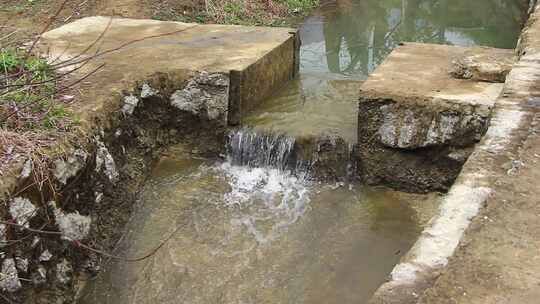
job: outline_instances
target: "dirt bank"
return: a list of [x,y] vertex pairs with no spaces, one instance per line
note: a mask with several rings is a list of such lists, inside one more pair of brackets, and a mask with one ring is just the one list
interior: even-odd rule
[[[77,0],[66,2],[65,8],[53,22],[51,28],[88,16],[112,16],[128,18],[149,19],[186,22],[253,25],[288,26],[296,24],[318,4],[317,0],[274,1],[262,0],[251,0],[247,1],[235,0],[218,1],[214,0],[181,0],[177,1],[137,0]],[[0,3],[0,34],[10,34],[13,30],[20,39],[27,39],[34,35],[39,34],[51,16],[64,1],[60,0],[47,1],[7,0]]]

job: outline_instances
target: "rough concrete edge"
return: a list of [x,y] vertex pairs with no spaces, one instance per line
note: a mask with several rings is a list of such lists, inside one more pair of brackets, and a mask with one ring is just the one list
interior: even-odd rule
[[[472,220],[486,203],[492,191],[493,182],[501,172],[493,161],[494,156],[512,153],[523,139],[523,135],[518,131],[530,121],[532,114],[523,105],[525,99],[532,97],[534,88],[532,84],[540,81],[540,52],[534,45],[531,49],[527,44],[531,24],[523,30],[521,40],[525,44],[518,47],[529,49],[514,66],[508,77],[501,97],[497,100],[491,126],[481,143],[477,145],[473,154],[465,164],[461,173],[449,192],[442,201],[438,213],[431,221],[415,244],[399,264],[395,266],[388,281],[379,287],[369,302],[370,304],[383,303],[415,303],[424,291],[432,285],[446,266],[457,248],[461,239]],[[530,3],[535,6],[530,19],[539,22],[540,12],[539,6],[535,1]]]
[[[494,106],[494,103],[487,104],[481,103],[475,103],[470,100],[465,101],[456,98],[451,95],[436,94],[434,93],[431,97],[427,97],[423,94],[419,94],[416,92],[409,93],[406,97],[401,94],[394,94],[366,88],[370,83],[369,78],[360,87],[361,102],[368,102],[376,100],[391,100],[411,106],[433,107],[431,102],[432,98],[437,98],[437,108],[444,110],[457,106],[467,106],[481,113],[490,113]],[[504,51],[506,49],[501,49],[479,46],[469,46],[467,47],[451,45],[444,45],[431,43],[409,42],[404,42],[395,49],[405,46],[413,46],[418,45],[429,46],[433,48],[455,48],[467,50],[463,53],[473,53],[474,50],[489,49]],[[485,85],[487,90],[493,90],[493,87],[502,86],[502,83],[479,81],[474,81],[481,85]],[[464,83],[470,83],[469,79],[453,79],[456,81],[461,81]],[[372,74],[376,74],[383,65],[381,63]],[[508,57],[512,57],[516,53],[509,50]],[[449,70],[452,64],[449,61]]]

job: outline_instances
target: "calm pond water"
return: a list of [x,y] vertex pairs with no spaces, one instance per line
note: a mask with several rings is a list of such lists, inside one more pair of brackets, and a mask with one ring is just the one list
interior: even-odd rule
[[352,143],[356,142],[357,101],[360,84],[385,58],[402,41],[472,46],[479,45],[503,48],[514,48],[519,35],[523,11],[521,7],[526,1],[504,0],[328,0],[322,0],[321,8],[305,21],[299,30],[302,42],[300,61],[300,77],[291,83],[244,118],[245,124],[266,129],[272,129],[296,136],[305,135],[315,135],[325,132],[337,133]]

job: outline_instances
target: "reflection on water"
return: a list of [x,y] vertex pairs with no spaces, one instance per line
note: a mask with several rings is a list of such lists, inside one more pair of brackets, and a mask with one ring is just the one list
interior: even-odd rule
[[83,294],[82,303],[124,304],[131,303],[191,303],[195,304],[226,303],[322,303],[364,303],[370,295],[385,279],[399,259],[412,245],[419,232],[414,213],[405,203],[415,196],[382,190],[375,191],[357,186],[351,188],[332,185],[309,184],[304,181],[274,169],[238,167],[227,164],[215,164],[189,159],[164,159],[157,168],[153,177],[144,189],[141,208],[130,224],[130,231],[124,239],[126,245],[123,253],[131,257],[140,256],[150,251],[176,227],[180,227],[171,240],[152,257],[140,263],[113,263],[95,280],[90,282]]
[[385,58],[401,41],[408,41],[466,46],[481,45],[502,48],[514,48],[519,34],[522,20],[523,5],[527,5],[527,1],[502,0],[322,0],[320,9],[305,21],[300,30],[302,44],[300,56],[301,68],[299,79],[265,102],[244,119],[244,123],[254,126],[277,129],[293,135],[303,135],[316,134],[326,130],[337,133],[354,142],[356,130],[356,101],[360,84]]

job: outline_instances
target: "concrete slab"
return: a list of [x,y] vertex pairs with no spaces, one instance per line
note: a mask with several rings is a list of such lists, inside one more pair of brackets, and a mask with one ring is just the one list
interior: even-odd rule
[[473,56],[480,59],[501,58],[513,58],[513,51],[481,47],[472,48],[429,44],[405,43],[390,54],[361,87],[359,107],[358,142],[361,165],[361,174],[367,182],[389,184],[398,188],[412,191],[447,190],[453,182],[471,151],[472,146],[479,141],[488,129],[492,108],[503,87],[501,83],[484,82],[473,79],[456,79],[451,74],[456,60]]
[[[373,106],[372,102],[378,104],[384,114],[382,123],[378,128],[381,143],[389,147],[412,149],[443,144],[467,145],[478,141],[487,129],[488,118],[495,101],[502,89],[502,84],[467,80],[453,78],[450,74],[453,68],[452,62],[457,58],[470,56],[472,54],[511,58],[514,51],[479,47],[471,48],[429,44],[407,43],[392,52],[382,65],[375,71],[361,87],[360,109]],[[361,136],[365,134],[367,124],[360,124]],[[364,117],[361,110],[361,118],[373,119],[373,117]]]
[[97,53],[101,54],[81,70],[79,74],[90,71],[101,64],[107,64],[107,74],[101,73],[110,82],[118,83],[133,80],[142,80],[158,73],[168,73],[182,71],[193,71],[225,74],[230,80],[228,101],[231,109],[228,119],[229,123],[237,122],[243,108],[249,108],[268,95],[295,75],[297,68],[297,42],[296,31],[292,29],[217,25],[202,25],[150,20],[122,19],[105,17],[91,17],[81,19],[43,34],[41,49],[48,52],[49,56],[58,60],[80,59]]

